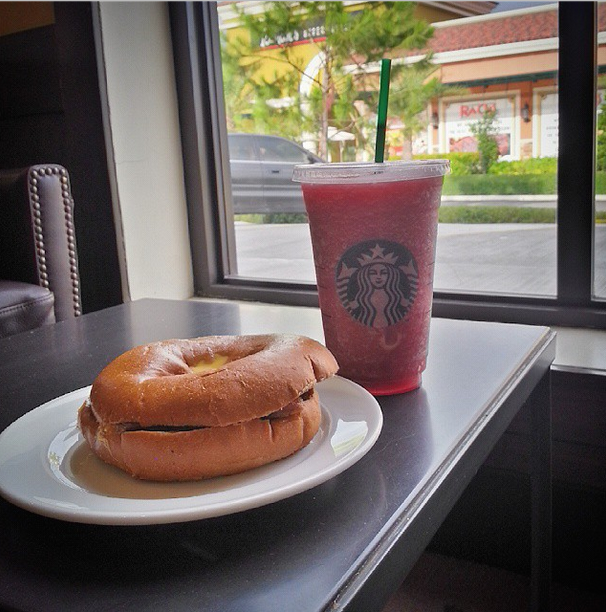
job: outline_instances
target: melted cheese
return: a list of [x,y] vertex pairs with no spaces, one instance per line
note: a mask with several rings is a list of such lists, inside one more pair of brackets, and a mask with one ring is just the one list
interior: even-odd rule
[[190,371],[197,374],[204,373],[210,373],[217,370],[228,362],[228,356],[217,354],[212,361],[201,361],[197,363],[190,366]]

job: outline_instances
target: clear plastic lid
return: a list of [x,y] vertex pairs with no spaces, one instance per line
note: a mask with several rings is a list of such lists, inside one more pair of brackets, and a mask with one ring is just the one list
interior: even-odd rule
[[303,183],[340,184],[380,182],[386,182],[441,177],[448,173],[450,169],[450,161],[443,159],[431,159],[427,160],[401,161],[386,162],[382,163],[364,162],[320,163],[298,165],[294,167],[292,181]]

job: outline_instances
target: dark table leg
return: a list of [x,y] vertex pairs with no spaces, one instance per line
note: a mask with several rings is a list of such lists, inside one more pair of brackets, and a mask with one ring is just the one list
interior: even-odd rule
[[531,489],[532,534],[531,539],[531,610],[537,612],[550,610],[551,604],[552,525],[551,422],[551,407],[550,372],[548,371],[541,380],[530,398],[532,417]]

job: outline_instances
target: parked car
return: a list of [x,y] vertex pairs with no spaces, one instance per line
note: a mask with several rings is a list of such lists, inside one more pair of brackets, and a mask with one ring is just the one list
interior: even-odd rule
[[294,166],[300,164],[323,162],[321,158],[296,143],[281,137],[255,134],[233,133],[228,135],[233,208],[235,214],[252,213],[303,213],[305,209],[300,185],[291,181]]

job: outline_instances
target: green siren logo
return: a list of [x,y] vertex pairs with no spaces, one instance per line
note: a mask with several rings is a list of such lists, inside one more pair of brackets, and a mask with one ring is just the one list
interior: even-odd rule
[[407,248],[397,243],[380,239],[359,242],[347,250],[337,264],[336,273],[337,290],[340,301],[350,315],[356,320],[369,327],[382,328],[396,324],[405,316],[412,306],[418,290],[418,268],[413,256]]

